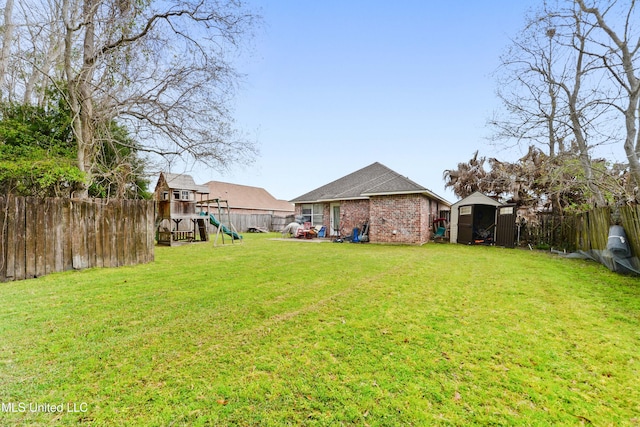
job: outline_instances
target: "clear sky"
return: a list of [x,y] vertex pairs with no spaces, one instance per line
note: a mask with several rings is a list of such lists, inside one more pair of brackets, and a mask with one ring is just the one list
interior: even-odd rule
[[542,0],[489,0],[485,1],[381,0],[247,0],[263,16],[264,24],[256,33],[251,55],[241,60],[239,71],[248,75],[236,99],[237,126],[258,143],[260,154],[253,165],[233,167],[224,173],[198,166],[189,171],[199,185],[211,180],[263,187],[277,198],[289,200],[377,161],[453,202],[458,199],[444,188],[443,171],[469,159],[477,148],[484,154],[512,159],[514,153],[497,153],[487,140],[489,132],[485,124],[499,104],[495,96],[495,82],[491,74],[499,66],[499,57],[524,22],[525,12]]

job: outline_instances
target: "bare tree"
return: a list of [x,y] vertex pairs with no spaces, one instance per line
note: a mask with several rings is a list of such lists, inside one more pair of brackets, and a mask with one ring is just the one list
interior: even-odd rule
[[[223,168],[233,163],[249,161],[256,148],[236,131],[229,105],[240,78],[233,65],[233,55],[238,52],[257,19],[239,0],[180,0],[137,2],[125,0],[24,0],[38,3],[37,7],[25,9],[22,16],[22,46],[13,46],[14,68],[22,70],[19,74],[27,77],[15,82],[11,89],[17,99],[18,95],[31,102],[38,102],[45,90],[54,90],[65,99],[71,112],[75,139],[77,143],[77,165],[87,176],[87,185],[78,189],[76,196],[85,196],[93,175],[100,167],[102,147],[117,140],[110,134],[112,121],[126,127],[135,140],[130,149],[166,157],[181,156],[205,163],[216,168]],[[124,171],[128,159],[122,158]]]
[[602,206],[606,204],[605,198],[594,177],[590,152],[591,148],[588,143],[587,138],[588,131],[600,116],[602,106],[607,104],[608,97],[603,95],[600,90],[592,88],[589,95],[583,95],[583,79],[597,68],[593,63],[589,62],[585,52],[586,42],[593,27],[584,28],[581,14],[575,11],[570,12],[568,29],[573,29],[570,39],[573,55],[566,72],[573,74],[570,79],[557,80],[549,74],[549,82],[560,89],[564,94],[568,116],[568,126],[571,130],[577,150],[577,155],[583,168],[586,185],[592,192],[595,206]]
[[640,189],[640,136],[637,125],[640,115],[640,78],[637,73],[640,66],[638,52],[640,48],[640,15],[635,0],[624,2],[609,1],[605,2],[592,2],[590,6],[583,0],[575,0],[582,12],[594,20],[593,26],[598,30],[588,39],[589,47],[585,49],[587,54],[598,59],[601,65],[619,90],[620,96],[611,102],[611,106],[619,112],[624,119],[625,136],[623,146],[627,158],[631,176],[635,184],[636,198]]
[[[546,6],[529,21],[519,38],[515,40],[507,54],[503,56],[498,94],[508,113],[507,120],[494,120],[490,123],[497,129],[496,137],[500,139],[509,138],[545,146],[548,154],[552,158],[566,150],[573,151],[580,160],[584,173],[583,178],[596,206],[607,204],[605,198],[592,169],[591,151],[596,146],[609,142],[613,138],[598,131],[598,127],[604,122],[611,96],[598,86],[584,88],[584,79],[593,81],[591,76],[601,67],[586,52],[586,43],[594,27],[584,23],[580,12],[571,7],[565,9],[549,10]],[[560,201],[556,199],[554,209],[561,212]]]
[[571,130],[564,126],[560,117],[563,104],[558,87],[550,80],[555,80],[557,57],[562,58],[555,40],[556,30],[552,17],[544,13],[529,18],[525,27],[512,42],[507,51],[500,57],[501,65],[496,73],[497,85],[497,94],[503,105],[506,115],[496,115],[490,120],[490,124],[495,130],[494,141],[513,140],[526,146],[533,144],[544,147],[547,154],[553,157],[557,151],[562,151],[564,142]]

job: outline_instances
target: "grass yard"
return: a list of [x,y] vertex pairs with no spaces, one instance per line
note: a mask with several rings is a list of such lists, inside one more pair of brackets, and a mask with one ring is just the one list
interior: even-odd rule
[[556,258],[548,254],[489,247],[431,244],[420,247],[274,241],[272,235],[245,235],[245,243],[218,247],[207,244],[157,249],[155,263],[133,267],[62,273],[27,281],[0,284],[0,425],[190,426],[371,425],[640,425],[640,280],[615,275],[596,263]]

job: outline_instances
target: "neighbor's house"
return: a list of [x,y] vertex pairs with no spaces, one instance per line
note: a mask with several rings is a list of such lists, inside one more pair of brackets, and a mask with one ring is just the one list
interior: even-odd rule
[[211,181],[206,184],[211,198],[227,200],[229,205],[230,212],[238,214],[267,214],[285,217],[290,216],[294,214],[294,205],[287,201],[277,199],[263,188],[216,181]]
[[227,200],[231,220],[238,231],[279,231],[288,223],[293,221],[294,216],[294,205],[287,201],[277,199],[263,188],[216,181],[211,181],[207,183],[211,199]]
[[447,212],[450,208],[450,203],[431,191],[383,165],[377,162],[318,188],[294,199],[296,216],[301,216],[314,226],[326,226],[330,234],[335,235],[339,231],[343,236],[351,234],[354,227],[362,228],[365,223],[369,223],[369,241],[379,243],[395,243],[422,244],[429,241],[433,233],[433,220],[442,216],[448,217]]
[[199,229],[198,224],[203,227],[204,221],[197,211],[196,204],[201,201],[209,198],[209,187],[200,185],[196,185],[192,177],[185,174],[176,174],[161,172],[154,193],[157,204],[157,214],[156,219],[158,239],[158,243],[171,245],[174,241],[187,240],[193,240],[195,236],[195,231]]

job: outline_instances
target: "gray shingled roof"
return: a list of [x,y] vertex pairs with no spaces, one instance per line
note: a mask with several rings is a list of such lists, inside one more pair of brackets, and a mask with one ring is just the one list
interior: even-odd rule
[[383,165],[376,162],[368,166],[293,199],[292,203],[317,202],[335,200],[364,199],[374,195],[389,194],[425,193],[435,198],[446,201],[429,190]]

